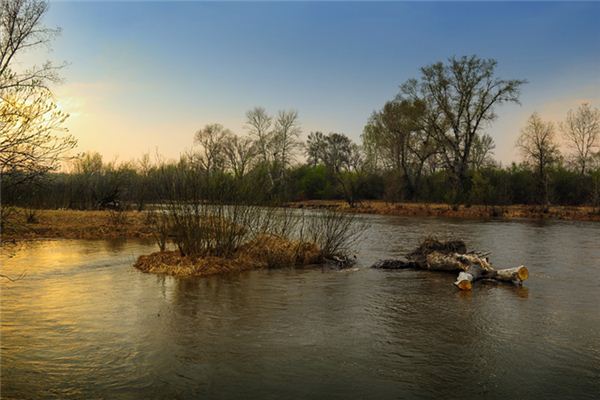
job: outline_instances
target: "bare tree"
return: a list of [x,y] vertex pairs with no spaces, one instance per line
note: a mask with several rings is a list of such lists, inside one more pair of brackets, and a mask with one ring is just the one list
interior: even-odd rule
[[588,103],[584,103],[575,111],[569,109],[565,122],[560,124],[560,128],[569,146],[573,152],[573,157],[578,169],[582,175],[585,173],[594,153],[600,146],[600,110],[597,108],[592,108]]
[[75,147],[76,141],[72,136],[68,135],[62,126],[68,115],[62,112],[53,101],[49,92],[32,87],[9,90],[11,93],[4,92],[0,104],[0,173],[3,179],[3,188],[7,190],[41,177],[47,173],[58,168],[64,157],[65,152]]
[[273,140],[273,132],[271,131],[272,123],[272,117],[268,115],[265,109],[261,107],[256,107],[246,113],[246,126],[251,137],[253,137],[256,143],[257,151],[258,155],[263,163],[269,163],[272,161],[271,152],[271,148]]
[[60,33],[60,28],[48,28],[42,24],[42,18],[48,8],[48,2],[41,0],[0,0],[0,92],[5,90],[23,87],[46,88],[49,82],[54,82],[58,80],[57,70],[63,65],[56,66],[49,61],[40,66],[32,66],[21,71],[16,71],[13,66],[19,55],[29,49],[47,45]]
[[240,178],[244,177],[255,161],[257,154],[257,149],[256,144],[249,136],[241,136],[233,135],[228,137],[225,143],[224,151],[227,158],[228,164],[236,178]]
[[420,81],[410,80],[401,86],[400,98],[406,98],[423,101],[426,105],[427,129],[443,150],[443,155],[446,166],[454,179],[457,196],[466,189],[468,178],[468,167],[471,160],[473,145],[480,130],[496,118],[494,107],[505,102],[518,102],[520,87],[527,81],[498,79],[495,75],[496,61],[492,59],[481,59],[476,56],[450,58],[447,64],[440,62],[422,68]]
[[3,186],[5,190],[40,177],[48,172],[58,168],[63,154],[77,144],[73,136],[65,135],[66,130],[61,127],[68,116],[58,108],[48,88],[49,83],[58,81],[57,71],[60,67],[47,62],[40,66],[32,66],[28,68],[14,68],[21,54],[27,50],[49,44],[59,30],[46,27],[42,24],[42,18],[48,8],[47,2],[40,0],[0,0],[0,172],[3,178]]
[[548,168],[558,161],[560,157],[560,153],[556,142],[554,125],[550,122],[543,121],[537,113],[533,113],[530,117],[517,142],[517,146],[521,151],[524,161],[534,169],[538,180],[539,192],[542,203],[546,206],[549,202],[548,189],[549,183]]
[[494,161],[492,157],[495,146],[493,139],[489,134],[485,134],[483,135],[477,135],[473,143],[472,155],[471,160],[471,168],[474,170],[478,170],[486,166],[492,165]]
[[219,124],[209,124],[197,131],[194,138],[195,143],[200,146],[199,150],[195,153],[194,161],[197,161],[208,177],[215,172],[223,170],[226,162],[225,153],[225,144],[227,139],[233,136],[232,132],[225,128]]
[[295,160],[296,151],[300,148],[301,144],[299,137],[301,130],[299,124],[297,111],[291,110],[287,111],[279,111],[274,125],[274,135],[273,139],[274,155],[275,160],[283,171]]

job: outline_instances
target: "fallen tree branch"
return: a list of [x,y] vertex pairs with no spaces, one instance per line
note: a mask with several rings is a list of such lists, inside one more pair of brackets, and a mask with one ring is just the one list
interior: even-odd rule
[[459,273],[457,279],[454,283],[460,290],[471,290],[474,282],[480,280],[491,280],[505,282],[510,282],[516,285],[521,285],[524,280],[528,279],[528,269],[522,265],[518,267],[497,270],[492,267],[487,257],[488,253],[467,252],[466,244],[462,241],[451,241],[443,242],[433,238],[428,238],[416,249],[407,255],[406,260],[392,259],[378,261],[371,267],[383,269],[404,269],[408,268]]

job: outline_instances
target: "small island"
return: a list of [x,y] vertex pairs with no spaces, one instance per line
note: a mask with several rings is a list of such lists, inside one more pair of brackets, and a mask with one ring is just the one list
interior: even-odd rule
[[[179,276],[204,276],[258,269],[330,264],[341,268],[353,265],[352,246],[360,237],[364,228],[355,215],[333,210],[328,210],[318,215],[309,214],[295,210],[264,205],[231,204],[215,196],[210,203],[193,196],[179,196],[176,187],[163,209],[148,214],[147,220],[159,251],[139,257],[133,266],[143,272]],[[191,179],[197,182],[202,180]]]
[[315,243],[292,240],[272,235],[263,235],[237,248],[230,256],[217,256],[211,255],[196,257],[182,255],[179,250],[162,251],[140,256],[133,266],[143,272],[180,276],[204,276],[245,271],[254,269],[273,268],[322,264],[327,260],[322,251]]

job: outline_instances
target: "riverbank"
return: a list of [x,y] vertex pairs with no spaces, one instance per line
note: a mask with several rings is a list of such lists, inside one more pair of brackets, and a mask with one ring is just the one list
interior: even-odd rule
[[[57,238],[80,239],[145,238],[153,237],[151,221],[147,212],[127,211],[120,212],[110,211],[44,210],[37,210],[32,214],[23,209],[15,209],[11,219],[11,227],[2,232],[2,241],[29,239]],[[545,213],[540,207],[524,205],[498,206],[459,206],[456,210],[446,204],[414,203],[387,203],[383,201],[365,201],[352,208],[344,201],[328,200],[312,200],[288,203],[289,208],[334,209],[346,212],[385,215],[427,217],[445,217],[467,219],[547,219],[593,221],[600,222],[600,214],[591,207],[550,206]]]
[[128,211],[119,212],[111,211],[46,210],[36,210],[32,213],[23,209],[13,209],[9,218],[9,223],[2,234],[2,241],[29,239],[46,239],[55,238],[78,239],[110,239],[123,237],[128,238],[152,238],[152,228],[146,212]]
[[600,222],[600,213],[592,207],[584,206],[551,206],[544,210],[541,206],[525,205],[495,206],[487,206],[477,205],[467,206],[461,205],[455,208],[447,204],[425,203],[390,203],[382,201],[362,201],[352,208],[344,201],[336,200],[308,200],[310,201],[292,202],[287,204],[288,207],[295,208],[326,209],[334,209],[346,212],[385,215],[403,216],[444,217],[470,219],[547,219],[593,221]]

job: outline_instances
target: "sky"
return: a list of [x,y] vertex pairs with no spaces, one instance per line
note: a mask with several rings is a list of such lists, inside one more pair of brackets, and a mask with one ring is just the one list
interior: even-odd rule
[[506,164],[519,159],[514,144],[528,116],[534,111],[555,122],[562,120],[568,111],[585,101],[600,108],[600,3],[400,2],[396,3],[322,2],[269,3],[133,2],[52,2],[44,23],[63,28],[49,53],[32,55],[69,63],[62,72],[63,82],[53,88],[60,106],[71,115],[66,125],[79,142],[77,151],[99,151],[106,159],[123,161],[158,152],[167,158],[175,158],[192,145],[194,132],[209,123],[220,123],[238,134],[244,134],[245,112],[258,105],[273,113],[284,108],[298,110],[304,137],[313,130],[341,132],[358,141],[369,115],[395,96],[402,81],[419,76],[419,67],[452,57],[472,54],[498,60],[497,76],[508,79],[527,79],[529,83],[522,88],[521,105],[510,104],[497,107],[498,118],[486,131],[496,139],[495,158]]

